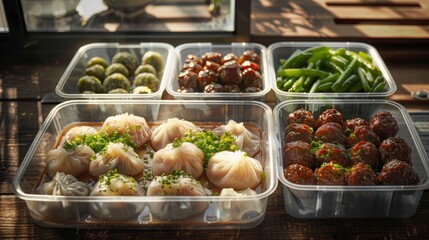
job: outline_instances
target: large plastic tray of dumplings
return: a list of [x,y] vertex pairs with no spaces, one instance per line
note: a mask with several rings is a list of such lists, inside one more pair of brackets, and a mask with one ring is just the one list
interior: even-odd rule
[[[231,101],[227,102],[213,101],[209,102],[195,101],[157,100],[70,100],[60,104],[51,111],[38,132],[13,181],[14,192],[20,198],[25,200],[33,220],[39,225],[53,227],[76,227],[107,228],[111,227],[140,228],[251,228],[261,223],[264,218],[268,199],[278,184],[275,160],[272,111],[268,105],[260,102]],[[230,147],[216,147],[219,152],[208,158],[207,166],[203,168],[201,149],[211,149],[212,142],[208,136],[222,136],[226,132],[233,134],[221,141]],[[180,139],[189,130],[201,133],[203,145],[191,144],[186,142],[167,148],[175,138]],[[101,147],[97,154],[91,150],[104,140],[86,142],[81,140],[93,135],[97,139],[104,139],[100,133],[108,133],[114,136],[115,131],[126,135],[118,138],[109,138],[107,147]],[[131,138],[133,145],[125,140],[127,135]]]
[[[161,99],[163,93],[167,82],[171,75],[170,69],[174,66],[174,47],[167,43],[155,42],[150,42],[146,43],[132,44],[110,43],[93,43],[85,45],[79,48],[59,80],[55,89],[56,94],[67,100],[74,99],[153,99],[157,100]],[[77,82],[83,77],[88,75],[97,77],[100,82],[96,84],[91,81],[86,81],[80,89]],[[153,73],[157,78],[156,84],[147,77],[137,77],[139,73]],[[150,91],[134,91],[137,86],[146,86],[150,88]],[[119,81],[117,77],[107,77],[116,73],[124,75]],[[151,60],[144,60],[146,54],[150,55],[153,52]],[[155,69],[143,67],[139,67],[147,64],[152,65]],[[92,66],[96,64],[98,68],[92,69],[88,66]],[[126,89],[125,92],[116,90],[119,88]],[[94,61],[95,57],[102,58],[104,62],[99,59]],[[120,64],[125,63],[120,67],[112,63]],[[136,78],[140,78],[136,84]],[[117,83],[121,81],[129,83]],[[106,84],[107,80],[112,84]],[[124,76],[128,81],[123,80]]]
[[[419,176],[418,184],[408,185],[393,185],[380,183],[376,185],[347,185],[341,185],[299,184],[287,180],[284,173],[286,158],[280,156],[278,172],[283,191],[285,209],[289,215],[298,218],[404,218],[412,216],[418,207],[422,193],[429,185],[429,161],[424,147],[409,114],[403,106],[395,102],[387,100],[361,100],[357,102],[353,100],[335,99],[333,100],[293,100],[285,101],[276,105],[273,111],[275,125],[279,127],[277,134],[278,147],[277,151],[282,155],[285,145],[284,135],[288,124],[288,116],[296,110],[302,108],[311,112],[316,120],[324,110],[334,108],[342,114],[343,121],[355,118],[361,118],[369,121],[378,111],[390,112],[397,123],[399,130],[396,135],[404,140],[411,149],[410,159],[414,170]],[[378,170],[374,170],[377,176],[381,170],[379,165]]]

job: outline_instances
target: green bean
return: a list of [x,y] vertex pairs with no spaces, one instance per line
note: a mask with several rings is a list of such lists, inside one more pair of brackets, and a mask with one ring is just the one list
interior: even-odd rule
[[341,73],[345,71],[339,66],[334,63],[334,62],[327,60],[326,62],[325,60],[325,65],[331,69],[332,70],[338,73]]
[[332,74],[322,79],[320,79],[320,83],[323,84],[327,82],[332,82],[332,83],[336,81],[338,78],[340,74],[339,73],[335,73],[333,74]]
[[306,62],[312,55],[310,52],[307,52],[298,50],[296,51],[279,67],[278,71],[280,71],[286,68],[296,67],[300,67],[304,65]]
[[309,91],[309,93],[313,93],[317,92],[318,87],[320,83],[320,79],[316,81],[311,87]]
[[357,64],[358,63],[356,58],[354,58],[347,67],[341,74],[336,81],[332,86],[332,90],[335,91],[339,90],[338,89],[343,83],[346,79],[347,78],[351,75],[355,68]]
[[288,91],[292,86],[297,79],[295,78],[291,78],[285,82],[282,87],[281,90],[286,91]]
[[362,57],[357,53],[352,51],[346,51],[346,54],[355,59],[357,59],[357,60],[360,64],[364,66],[368,69],[372,71],[378,71],[378,69],[373,63]]
[[278,75],[284,77],[284,76],[289,77],[312,76],[313,77],[324,77],[328,75],[329,75],[329,73],[324,71],[313,69],[295,68],[290,68],[288,69],[284,69],[279,72]]
[[286,81],[287,80],[283,80],[281,77],[281,79],[276,81],[277,88],[282,89],[284,84]]
[[382,81],[384,82],[381,82],[375,86],[372,90],[372,92],[381,92],[384,88],[386,84],[386,81]]
[[341,85],[336,91],[337,92],[347,92],[352,85],[359,80],[358,76],[354,74],[351,74]]
[[335,50],[334,55],[339,55],[344,56],[346,52],[347,51],[343,48],[339,48]]
[[328,54],[329,54],[327,50],[322,50],[324,51],[319,51],[315,53],[313,53],[313,55],[306,61],[309,63],[314,63],[322,59],[323,59],[327,58]]
[[359,56],[365,59],[370,62],[372,62],[372,57],[370,56],[366,53],[362,51],[360,51],[358,52],[358,56]]
[[320,84],[318,85],[317,90],[323,92],[330,91],[333,84],[333,82],[327,82],[323,84]]
[[348,91],[351,92],[358,92],[362,90],[363,89],[362,87],[362,83],[361,85],[360,81],[355,82],[351,87],[350,87]]
[[345,68],[349,63],[348,59],[345,58],[339,55],[335,55],[330,58],[330,59],[334,64],[342,68]]
[[294,82],[292,86],[288,91],[291,92],[301,92],[301,91],[303,88],[304,83],[305,79],[305,76],[300,76],[302,77],[299,77],[297,81]]
[[358,75],[361,85],[365,92],[369,92],[371,91],[371,87],[370,86],[367,78],[365,72],[364,74],[364,70],[360,67],[358,67],[357,70]]

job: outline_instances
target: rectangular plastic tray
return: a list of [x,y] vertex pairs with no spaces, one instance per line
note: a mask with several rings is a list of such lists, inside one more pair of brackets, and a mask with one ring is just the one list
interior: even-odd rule
[[294,184],[285,179],[284,174],[283,156],[279,158],[279,177],[283,191],[285,209],[289,215],[298,218],[404,218],[412,216],[418,207],[423,190],[429,186],[428,178],[429,172],[428,157],[418,134],[406,109],[399,104],[388,100],[367,100],[363,99],[358,102],[354,100],[295,100],[285,101],[276,105],[273,111],[275,125],[279,127],[277,131],[278,150],[281,154],[284,144],[283,135],[286,128],[288,115],[297,109],[302,108],[311,111],[316,119],[326,108],[334,108],[341,112],[344,120],[358,117],[369,120],[377,111],[387,111],[391,113],[398,123],[399,131],[397,135],[404,139],[412,149],[411,158],[414,170],[420,175],[420,183],[416,185],[398,186],[379,185],[375,186],[331,186]]
[[[133,228],[249,228],[257,226],[264,219],[268,198],[276,189],[278,181],[277,176],[272,117],[272,109],[267,105],[260,102],[245,102],[237,101],[221,102],[217,101],[207,102],[198,101],[138,100],[129,101],[123,100],[70,100],[57,105],[50,113],[41,127],[22,163],[13,181],[13,190],[18,197],[25,200],[33,220],[39,225],[55,227],[73,227],[106,228],[112,227]],[[170,118],[177,118],[208,125],[213,124],[225,124],[231,119],[260,129],[261,145],[260,159],[265,175],[261,187],[256,190],[256,195],[228,196],[200,196],[196,197],[178,196],[105,196],[101,197],[81,196],[58,196],[34,194],[34,190],[38,185],[45,173],[45,160],[47,152],[55,147],[57,141],[64,128],[70,124],[82,122],[86,123],[93,122],[101,124],[107,117],[124,113],[131,113],[145,118],[148,123],[161,123]],[[93,217],[86,211],[82,212],[77,209],[84,209],[90,204],[96,204],[107,207],[117,204],[125,204],[142,208],[137,216],[124,220],[101,220]],[[177,220],[171,219],[163,219],[153,215],[146,205],[150,203],[170,204],[184,210],[200,203],[208,206],[205,211],[193,216]],[[43,206],[51,207],[57,211],[47,213]]]
[[[216,44],[204,42],[199,43],[188,43],[180,45],[175,48],[176,58],[176,64],[174,73],[166,87],[166,91],[176,99],[191,100],[237,100],[251,100],[264,101],[266,94],[270,91],[271,87],[269,83],[268,67],[266,53],[266,47],[257,43],[239,42],[235,42],[228,44]],[[186,56],[189,54],[194,54],[199,57],[208,52],[218,52],[224,55],[228,53],[233,53],[239,57],[245,50],[251,50],[258,54],[260,58],[260,70],[263,82],[261,91],[256,92],[224,93],[201,93],[203,92],[186,93],[176,92],[179,88],[177,77],[185,61]]]
[[[280,42],[269,45],[267,54],[270,78],[270,83],[276,97],[277,102],[281,102],[286,100],[299,99],[306,99],[313,98],[311,99],[344,98],[386,98],[394,94],[397,89],[395,82],[377,50],[369,44],[357,42]],[[387,83],[384,90],[380,92],[374,92],[368,93],[364,92],[350,93],[304,93],[286,92],[279,89],[276,84],[276,73],[280,59],[287,59],[297,50],[303,50],[316,46],[327,46],[334,49],[341,48],[345,48],[346,50],[361,51],[366,53],[372,57],[374,63],[381,71]]]
[[[109,43],[93,43],[82,46],[76,53],[67,67],[60,79],[56,87],[55,91],[57,95],[68,100],[73,99],[127,99],[131,98],[136,99],[151,99],[160,100],[165,89],[166,84],[172,73],[170,70],[174,65],[174,49],[172,45],[165,43],[150,42],[150,43],[131,44]],[[160,83],[158,90],[149,94],[109,94],[105,93],[87,94],[79,93],[77,86],[77,82],[84,74],[88,60],[94,57],[103,57],[109,64],[114,55],[119,52],[128,52],[135,56],[137,60],[137,65],[141,65],[141,59],[146,51],[155,51],[161,54],[164,66],[164,70],[159,77]],[[130,78],[131,82],[132,84],[132,78]]]

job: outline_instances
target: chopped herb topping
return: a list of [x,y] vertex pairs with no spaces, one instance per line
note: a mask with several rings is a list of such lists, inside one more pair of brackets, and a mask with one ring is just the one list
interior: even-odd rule
[[96,153],[101,151],[107,146],[109,142],[119,143],[123,143],[128,146],[132,146],[134,150],[136,148],[135,144],[128,133],[124,134],[120,134],[116,131],[113,131],[109,134],[102,132],[98,132],[97,134],[89,135],[82,135],[78,136],[71,140],[67,140],[62,147],[67,150],[75,149],[78,146],[82,145],[86,145],[90,147]]

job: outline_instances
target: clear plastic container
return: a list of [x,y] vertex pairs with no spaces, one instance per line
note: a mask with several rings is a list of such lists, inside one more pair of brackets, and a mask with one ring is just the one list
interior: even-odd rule
[[369,186],[331,186],[295,184],[285,179],[284,174],[283,157],[279,157],[279,178],[282,185],[285,209],[289,215],[298,218],[404,218],[412,216],[415,212],[419,204],[420,198],[425,188],[429,186],[428,177],[429,173],[428,158],[423,145],[406,109],[399,104],[388,100],[368,100],[364,99],[357,102],[353,100],[292,100],[283,102],[276,105],[273,111],[275,125],[279,127],[277,134],[278,147],[277,152],[282,153],[284,144],[284,132],[287,126],[287,116],[297,109],[304,108],[312,112],[316,119],[326,108],[335,108],[343,114],[343,120],[358,117],[369,120],[377,111],[389,111],[397,121],[399,128],[398,136],[404,139],[412,149],[411,158],[414,170],[418,173],[420,180],[418,185],[396,186],[385,185]]
[[[390,73],[377,50],[369,44],[357,42],[279,42],[269,45],[267,53],[270,78],[270,83],[275,94],[277,102],[281,102],[286,100],[299,99],[320,99],[343,98],[386,98],[396,93],[397,87]],[[303,50],[316,46],[327,46],[334,49],[341,48],[345,48],[346,50],[366,52],[373,60],[373,64],[379,68],[383,75],[387,83],[383,91],[379,92],[372,92],[368,93],[364,92],[348,93],[327,93],[323,92],[313,93],[304,93],[286,92],[279,89],[276,84],[276,72],[280,59],[287,59],[297,50]]]
[[[266,57],[266,47],[258,43],[236,42],[228,44],[219,44],[207,43],[201,42],[203,43],[188,43],[180,45],[175,48],[176,56],[176,61],[175,72],[166,87],[167,92],[175,98],[173,99],[194,100],[202,100],[200,99],[209,100],[250,100],[265,101],[265,95],[270,91],[271,87],[269,83],[268,67]],[[201,93],[203,92],[186,93],[176,92],[179,88],[177,77],[184,63],[185,59],[188,54],[194,54],[199,57],[208,52],[219,52],[223,55],[229,53],[233,53],[239,57],[245,50],[251,50],[260,55],[260,70],[263,82],[261,91],[257,92],[221,93]]]
[[[161,99],[163,93],[167,82],[171,75],[170,69],[174,66],[174,49],[172,45],[165,43],[150,42],[152,43],[129,44],[111,43],[93,43],[82,46],[74,56],[57,84],[55,91],[60,97],[67,99],[116,99],[152,99],[157,100]],[[77,86],[77,82],[80,77],[84,76],[84,74],[88,60],[96,56],[104,58],[109,64],[114,55],[119,52],[128,52],[135,56],[137,60],[137,66],[141,64],[141,57],[148,51],[155,51],[160,53],[163,61],[164,69],[158,76],[160,82],[158,90],[148,94],[109,94],[105,93],[87,94],[79,93]],[[129,78],[132,86],[133,76]]]
[[[262,222],[265,215],[268,198],[276,189],[278,181],[274,148],[275,139],[273,131],[272,109],[264,103],[251,101],[247,102],[236,101],[222,102],[218,101],[204,102],[200,101],[150,100],[135,100],[131,101],[121,100],[72,100],[61,103],[52,110],[41,127],[22,163],[13,181],[13,190],[18,197],[25,200],[33,220],[39,225],[54,227],[77,227],[100,228],[118,227],[131,228],[253,228]],[[64,128],[74,123],[84,122],[102,123],[107,117],[124,113],[131,113],[145,118],[148,124],[157,124],[174,117],[205,125],[225,124],[231,119],[259,129],[262,142],[261,151],[258,155],[264,170],[265,175],[260,186],[255,189],[256,194],[250,195],[200,196],[196,197],[180,196],[58,196],[34,194],[35,189],[42,183],[49,180],[44,178],[46,169],[45,159],[48,151],[54,148]],[[168,219],[162,218],[153,213],[151,207],[170,209]],[[127,213],[133,213],[132,217],[125,218],[122,209]],[[196,214],[191,214],[193,210],[204,209]]]

